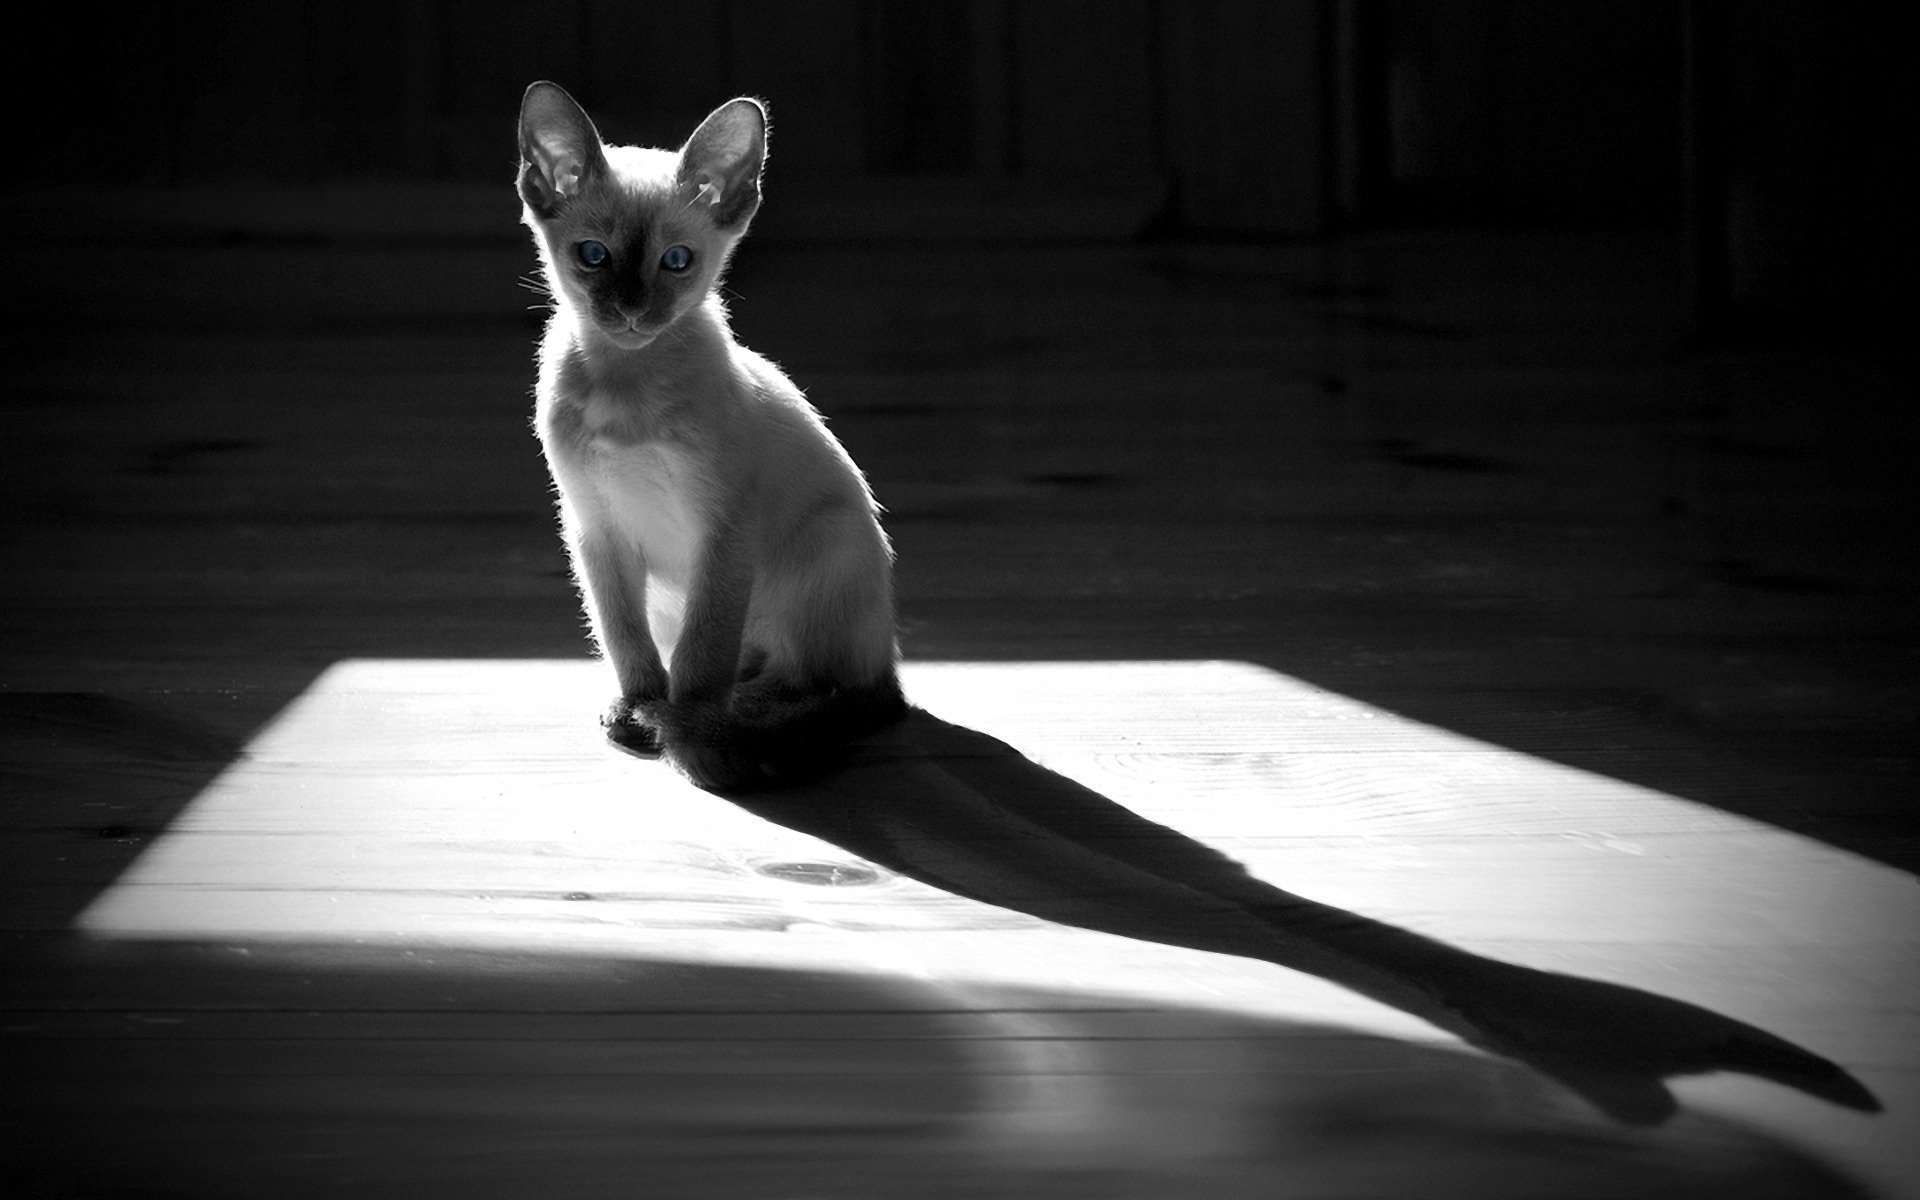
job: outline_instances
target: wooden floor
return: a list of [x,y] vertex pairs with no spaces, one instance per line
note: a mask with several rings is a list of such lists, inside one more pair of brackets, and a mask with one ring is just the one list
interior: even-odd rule
[[912,716],[808,789],[727,801],[603,745],[592,720],[611,684],[587,653],[528,419],[534,330],[513,212],[477,199],[439,227],[420,207],[105,208],[81,230],[44,202],[11,204],[0,516],[0,752],[7,964],[0,981],[0,1167],[49,1197],[1046,1197],[1505,1196],[1920,1197],[1920,825],[1914,807],[1916,627],[1909,385],[1847,347],[1690,345],[1677,246],[1657,235],[1377,234],[1318,247],[765,238],[744,248],[730,285],[738,330],[806,386],[872,479],[897,545]]

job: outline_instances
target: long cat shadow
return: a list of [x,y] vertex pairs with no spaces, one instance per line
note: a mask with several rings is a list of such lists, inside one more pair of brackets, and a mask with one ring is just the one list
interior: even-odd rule
[[1659,1125],[1678,1109],[1667,1079],[1727,1070],[1763,1078],[1856,1110],[1879,1111],[1875,1096],[1838,1065],[1767,1032],[1697,1006],[1628,987],[1517,966],[1473,954],[1427,937],[1282,891],[1210,847],[1149,821],[1071,779],[1044,768],[994,738],[915,709],[901,722],[854,744],[840,768],[811,784],[729,796],[730,801],[771,822],[820,838],[892,871],[961,896],[1062,924],[1153,942],[1246,957],[1304,971],[1406,1012],[1489,1052],[1519,1061],[1565,1085],[1620,1122]]

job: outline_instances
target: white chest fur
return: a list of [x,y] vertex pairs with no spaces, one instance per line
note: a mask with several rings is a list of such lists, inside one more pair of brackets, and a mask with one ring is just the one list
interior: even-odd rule
[[585,472],[595,502],[592,515],[582,514],[589,522],[600,524],[614,542],[637,548],[651,578],[683,594],[693,577],[706,531],[704,475],[685,452],[665,442],[624,443],[598,435],[588,438]]

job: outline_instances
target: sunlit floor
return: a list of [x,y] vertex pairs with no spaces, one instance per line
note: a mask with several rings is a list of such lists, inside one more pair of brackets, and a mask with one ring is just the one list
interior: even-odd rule
[[[744,1071],[782,1082],[743,1110],[733,1091],[686,1096],[674,1117],[722,1138],[771,1122],[822,1137],[878,1119],[844,1076],[942,1097],[915,1120],[911,1140],[953,1174],[952,1195],[1017,1184],[1014,1194],[1152,1195],[1179,1179],[1218,1195],[1308,1195],[1361,1182],[1455,1196],[1566,1187],[1600,1151],[1617,1177],[1578,1185],[1605,1194],[1819,1195],[1821,1164],[1884,1195],[1908,1194],[1915,1064],[1884,1049],[1920,1047],[1911,1013],[1885,1002],[1920,986],[1920,894],[1898,870],[1663,793],[1478,742],[1245,663],[912,664],[906,679],[915,701],[949,721],[998,738],[1143,817],[1226,854],[1271,884],[1501,959],[1641,987],[1756,1025],[1849,1067],[1889,1111],[1863,1115],[1758,1079],[1719,1074],[1679,1083],[1685,1115],[1651,1131],[1624,1127],[1525,1069],[1477,1054],[1430,1025],[1306,974],[1254,959],[1076,929],[936,890],[692,788],[667,768],[602,746],[592,719],[606,679],[591,661],[351,660],[326,670],[79,918],[99,942],[166,940],[366,969],[397,961],[414,994],[405,1015],[335,1012],[314,1026],[387,1019],[395,1054],[473,1032],[475,1015],[434,1021],[437,957],[465,971],[491,954],[538,979],[543,956],[640,968],[611,1009],[532,1014],[539,1037],[595,1040],[651,1104],[675,1072]],[[259,1105],[338,1104],[333,1120],[356,1120],[350,1095],[262,1073]],[[271,1018],[154,1016],[143,1037],[243,1036]],[[686,980],[728,971],[795,983],[702,992]],[[473,1087],[538,1110],[497,1063]],[[510,1136],[494,1144],[509,1179],[539,1156]],[[265,1194],[284,1188],[271,1162],[229,1166]],[[833,781],[772,804],[833,805]],[[842,1079],[809,1102],[792,1074]],[[150,1081],[140,1107],[190,1083]],[[856,1151],[817,1170],[876,1168]],[[843,1194],[802,1170],[803,1195]],[[902,808],[948,802],[900,790]],[[890,998],[830,1004],[819,993]]]

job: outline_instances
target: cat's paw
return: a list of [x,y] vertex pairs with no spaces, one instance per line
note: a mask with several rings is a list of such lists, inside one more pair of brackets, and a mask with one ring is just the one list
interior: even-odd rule
[[639,757],[656,758],[662,754],[664,740],[660,718],[653,703],[624,697],[614,701],[599,718],[609,741],[618,748]]
[[699,788],[722,793],[751,790],[779,782],[778,773],[766,760],[751,731],[739,725],[723,703],[682,701],[676,704],[661,704],[655,710],[667,760]]

